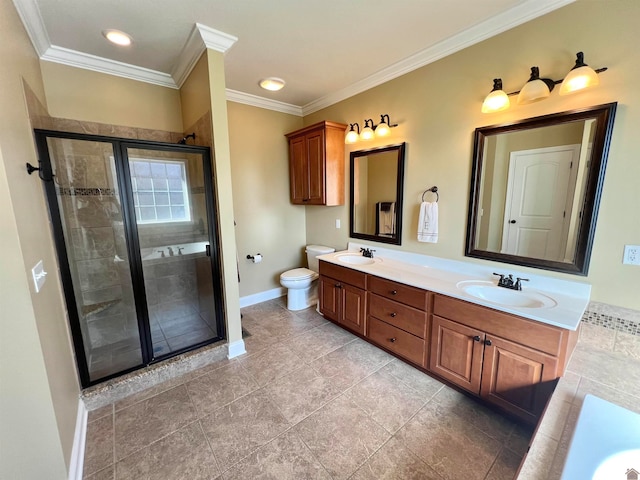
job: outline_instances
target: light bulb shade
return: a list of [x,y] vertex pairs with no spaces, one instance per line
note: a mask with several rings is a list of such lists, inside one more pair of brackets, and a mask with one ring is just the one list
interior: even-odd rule
[[352,129],[346,135],[345,139],[345,143],[354,143],[358,141],[359,137],[358,133]]
[[498,78],[494,80],[494,85],[492,91],[487,96],[484,101],[481,109],[482,113],[491,113],[507,109],[510,105],[510,101],[507,94],[502,89],[502,80]]
[[366,126],[368,127],[363,128],[360,137],[363,140],[369,140],[373,139],[375,135],[374,130],[370,127]]
[[599,76],[590,66],[585,65],[578,68],[572,69],[562,82],[559,93],[561,95],[567,95],[599,84]]
[[378,125],[375,130],[375,133],[376,137],[380,137],[385,136],[390,134],[390,128],[388,124],[383,121],[383,122]]
[[551,91],[554,87],[554,83],[552,80],[539,78],[539,71],[538,67],[531,67],[531,75],[529,80],[522,88],[518,96],[517,103],[520,104],[528,104],[543,100],[549,97]]

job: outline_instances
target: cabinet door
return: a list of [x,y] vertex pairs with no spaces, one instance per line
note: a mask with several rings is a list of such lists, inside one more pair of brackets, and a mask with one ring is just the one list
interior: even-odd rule
[[364,336],[365,329],[366,301],[366,291],[343,283],[341,289],[342,294],[341,315],[339,321],[348,328]]
[[341,291],[339,287],[340,283],[336,280],[328,277],[320,276],[319,281],[319,294],[320,310],[323,315],[327,318],[335,321],[339,321],[340,307],[340,303],[342,299]]
[[306,150],[306,144],[304,135],[290,140],[290,186],[291,202],[295,204],[303,204],[308,202],[308,187],[308,168]]
[[305,136],[306,147],[308,179],[307,180],[307,199],[304,203],[316,205],[321,205],[325,204],[325,149],[324,130],[311,133]]
[[432,320],[432,329],[430,363],[429,369],[433,372],[459,386],[477,394],[479,394],[482,371],[484,333],[452,321],[433,315]]
[[487,334],[485,345],[481,392],[481,397],[517,415],[521,418],[531,423],[535,423],[542,412],[550,395],[554,388],[558,364],[557,358],[510,341]]

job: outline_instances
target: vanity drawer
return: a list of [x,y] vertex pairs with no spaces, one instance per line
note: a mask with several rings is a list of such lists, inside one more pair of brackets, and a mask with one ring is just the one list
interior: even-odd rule
[[425,311],[427,307],[427,291],[418,288],[405,285],[370,275],[369,282],[369,291],[393,300]]
[[426,312],[416,309],[372,293],[369,297],[368,310],[369,314],[383,321],[421,338],[426,338],[426,334],[427,316]]
[[416,364],[424,366],[425,341],[422,339],[393,326],[369,316],[368,321],[368,338],[384,348],[397,354]]
[[506,339],[522,344],[534,349],[553,355],[558,355],[561,350],[564,335],[568,335],[569,331],[555,327],[494,310],[483,306],[476,305],[460,300],[441,295],[434,295],[433,314],[440,316]]
[[320,275],[327,276],[362,289],[366,289],[366,274],[362,272],[330,263],[320,260],[319,265]]

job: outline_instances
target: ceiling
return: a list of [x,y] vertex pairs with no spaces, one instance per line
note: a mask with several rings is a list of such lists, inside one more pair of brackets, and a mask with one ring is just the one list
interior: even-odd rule
[[[225,53],[225,71],[228,96],[234,100],[301,115],[310,113],[389,80],[574,1],[568,0],[299,0],[122,0],[13,0],[36,50],[42,59],[100,71],[176,88],[180,86],[206,46]],[[130,47],[118,47],[106,41],[100,32],[110,28],[127,32],[135,41]],[[269,76],[281,77],[288,83],[280,92],[268,92],[258,87],[258,80]]]

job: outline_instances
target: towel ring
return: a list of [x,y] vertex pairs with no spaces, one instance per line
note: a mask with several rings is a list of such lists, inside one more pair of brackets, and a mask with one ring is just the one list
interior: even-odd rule
[[427,192],[431,192],[436,194],[436,204],[439,200],[438,187],[436,186],[434,186],[424,191],[422,195],[422,200],[424,203],[425,199],[424,197]]

